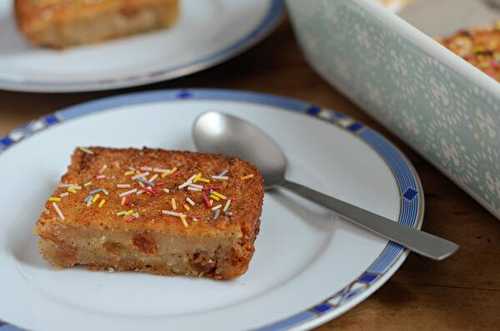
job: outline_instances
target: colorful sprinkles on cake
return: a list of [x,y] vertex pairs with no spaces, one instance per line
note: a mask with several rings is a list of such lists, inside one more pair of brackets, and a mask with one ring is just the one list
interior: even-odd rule
[[[224,193],[224,187],[229,184],[220,182],[230,180],[228,169],[212,174],[198,171],[185,174],[183,170],[174,178],[185,177],[182,182],[172,179],[176,184],[170,189],[164,186],[173,184],[163,182],[162,178],[169,176],[179,171],[179,167],[166,167],[150,166],[126,167],[127,171],[123,172],[118,176],[106,176],[105,173],[110,174],[108,165],[105,164],[99,167],[94,178],[100,181],[94,182],[100,186],[95,188],[93,180],[86,180],[81,183],[64,183],[59,186],[66,190],[57,196],[53,196],[48,199],[59,219],[64,220],[64,215],[58,204],[71,194],[75,194],[82,190],[88,192],[83,200],[85,206],[102,209],[108,205],[112,206],[112,200],[117,201],[124,209],[113,211],[117,217],[138,219],[140,215],[140,210],[128,208],[142,205],[159,194],[166,194],[170,203],[170,210],[161,210],[162,215],[178,218],[185,228],[189,226],[188,219],[195,223],[200,221],[198,212],[205,209],[208,213],[206,221],[216,220],[223,215],[228,217],[232,215],[231,208],[234,200]],[[239,177],[243,181],[253,178],[255,174],[247,174]],[[177,200],[179,191],[185,192],[181,200]],[[117,179],[118,184],[105,181]],[[109,196],[109,193],[104,187],[110,190],[113,195]],[[95,152],[86,149],[88,154]],[[138,197],[145,193],[147,197]],[[111,167],[115,167],[114,162]]]
[[92,199],[92,204],[96,203],[99,199],[100,197],[100,193],[97,193]]
[[178,169],[179,168],[175,167],[168,172],[163,174],[162,177],[163,178],[165,178],[167,176],[173,175]]
[[224,181],[229,179],[230,178],[226,175],[228,172],[228,170],[227,169],[223,171],[217,175],[213,176],[211,176],[212,179],[217,180]]
[[64,221],[65,219],[65,217],[60,208],[56,202],[53,202],[52,205],[57,214],[59,218],[59,219]]
[[71,184],[73,183],[68,184],[62,183],[64,184],[60,184],[59,186],[65,188],[71,188],[78,189],[78,190],[82,188],[80,185],[76,184]]
[[194,189],[203,190],[203,186],[201,185],[192,183],[192,184],[189,185],[189,187]]
[[132,189],[128,191],[124,192],[118,195],[121,197],[122,197],[122,198],[137,192],[139,190],[136,188],[134,189]]
[[60,187],[66,188],[68,193],[76,194],[77,192],[78,191],[82,189],[83,188],[79,185],[75,184],[61,184]]
[[188,227],[187,218],[185,215],[182,215],[180,218],[184,226],[184,227]]
[[202,173],[198,173],[195,178],[194,181],[194,183],[200,182],[205,183],[210,183],[210,180],[206,178],[205,179],[202,175]]
[[100,170],[99,169],[99,174],[101,174],[105,172],[108,167],[106,164],[105,165],[104,164]]
[[149,175],[151,173],[149,172],[142,172],[144,173],[140,173],[136,175],[131,178],[132,180],[136,180],[140,179],[145,180],[145,177]]
[[94,152],[88,148],[84,147],[79,147],[79,149],[83,152],[87,154],[94,154]]
[[212,191],[211,194],[212,196],[217,197],[220,199],[225,200],[227,200],[227,197],[220,193],[216,191]]
[[224,214],[225,213],[229,210],[232,200],[230,199],[228,199],[223,209]]
[[155,181],[159,176],[158,174],[154,174],[148,181],[150,183],[154,183]]
[[164,215],[172,216],[177,217],[181,217],[181,215],[185,215],[179,212],[176,212],[168,210],[163,210],[162,213]]
[[204,191],[202,196],[204,204],[206,208],[210,208],[211,206],[211,202],[209,201],[212,201],[208,199],[208,194],[207,196],[206,191],[205,193]]
[[131,216],[137,219],[138,218],[140,217],[139,213],[132,209],[125,211],[121,211],[116,214],[117,216],[122,217],[127,217]]
[[229,179],[229,177],[227,176],[211,176],[212,179],[221,181],[225,181]]
[[185,182],[178,186],[178,189],[181,190],[186,187],[191,187],[193,183],[193,180],[196,178],[197,174],[192,175],[188,180],[185,181]]

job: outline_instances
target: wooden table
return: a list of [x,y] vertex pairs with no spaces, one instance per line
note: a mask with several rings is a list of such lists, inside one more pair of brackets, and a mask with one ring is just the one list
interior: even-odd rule
[[213,87],[252,90],[303,99],[325,107],[329,107],[353,116],[385,134],[402,149],[411,160],[420,174],[426,194],[426,205],[427,209],[424,230],[445,237],[458,243],[462,247],[458,253],[446,261],[437,263],[412,255],[391,280],[369,299],[341,317],[323,326],[319,330],[478,330],[500,329],[500,222],[434,168],[326,83],[307,65],[294,37],[288,22],[284,22],[272,36],[252,50],[227,63],[195,75],[173,81],[123,91],[56,95],[0,92],[0,136],[24,122],[60,108],[96,98],[133,91],[186,87]]

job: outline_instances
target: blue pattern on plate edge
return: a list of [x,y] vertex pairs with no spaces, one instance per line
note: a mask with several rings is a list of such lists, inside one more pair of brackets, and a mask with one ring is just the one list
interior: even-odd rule
[[[423,208],[423,192],[414,171],[405,158],[391,143],[378,133],[343,114],[329,110],[325,110],[313,105],[293,99],[250,92],[239,92],[226,90],[194,89],[192,90],[169,90],[130,94],[89,102],[60,111],[52,115],[48,115],[21,128],[15,130],[5,137],[0,139],[0,152],[12,146],[17,142],[53,125],[69,120],[122,105],[129,105],[161,101],[194,99],[199,100],[227,100],[256,103],[276,106],[283,109],[300,112],[334,124],[357,136],[378,153],[392,171],[398,186],[401,197],[401,209],[398,222],[413,227],[419,226],[422,220]],[[406,251],[403,247],[390,241],[381,254],[367,270],[344,288],[317,305],[305,311],[295,314],[288,318],[257,329],[261,331],[288,330],[295,328],[331,313],[347,304],[351,300],[361,295],[378,281]],[[14,331],[18,329],[9,325],[2,325],[0,321],[0,331]]]
[[6,324],[1,324],[1,321],[0,324],[0,331],[18,331],[22,330],[14,326]]

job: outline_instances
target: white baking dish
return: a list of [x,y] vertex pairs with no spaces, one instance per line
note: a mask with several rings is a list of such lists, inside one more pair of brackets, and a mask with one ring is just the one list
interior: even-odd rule
[[[313,1],[287,0],[290,16],[299,41],[309,62],[319,74],[425,157],[495,215],[500,218],[500,84],[485,74],[443,47],[433,39],[397,15],[371,0],[317,0]],[[455,3],[447,9],[451,21],[464,0],[445,0]],[[411,20],[407,7],[400,14]],[[427,0],[428,6],[435,6],[441,2]],[[447,20],[442,17],[443,27]],[[433,9],[429,8],[428,13],[434,13]]]

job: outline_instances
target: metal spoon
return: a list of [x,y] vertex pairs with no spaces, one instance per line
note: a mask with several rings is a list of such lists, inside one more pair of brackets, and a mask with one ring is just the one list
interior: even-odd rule
[[403,225],[368,211],[319,192],[297,183],[288,180],[284,177],[288,161],[278,145],[263,131],[250,123],[237,117],[216,112],[209,112],[201,115],[195,120],[192,131],[195,144],[199,151],[213,153],[217,153],[239,157],[252,163],[259,169],[263,176],[266,190],[276,187],[285,188],[297,194],[337,213],[344,219],[382,237],[402,245],[415,252],[431,259],[442,260],[453,254],[460,247],[454,243],[444,239]]

